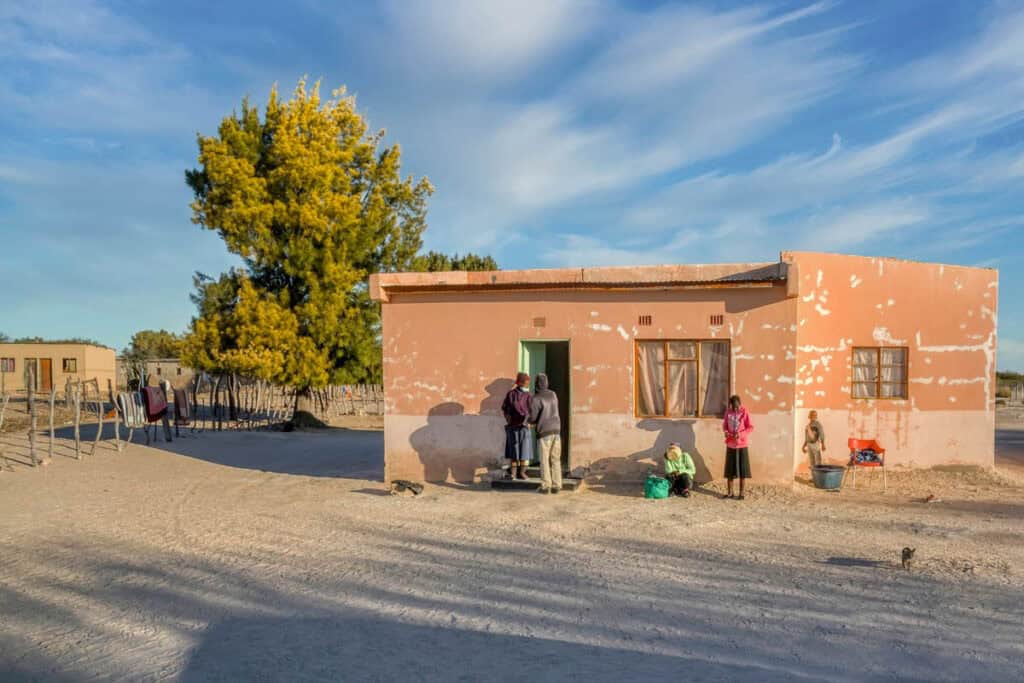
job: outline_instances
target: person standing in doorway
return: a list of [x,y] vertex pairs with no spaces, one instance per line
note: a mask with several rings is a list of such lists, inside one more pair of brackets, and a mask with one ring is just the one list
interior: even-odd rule
[[727,480],[727,493],[723,498],[733,499],[733,480],[739,478],[739,495],[735,497],[740,500],[744,499],[745,480],[751,476],[748,449],[748,435],[754,429],[748,412],[741,404],[739,395],[732,395],[729,400],[728,407],[723,422],[723,428],[726,444],[726,451],[725,476]]
[[521,372],[517,374],[515,387],[507,393],[502,405],[502,411],[506,420],[506,434],[505,457],[509,462],[509,468],[506,478],[526,479],[526,467],[532,457],[532,436],[527,422],[530,415],[531,396],[529,392],[530,378],[528,374]]
[[549,388],[549,381],[547,375],[542,373],[537,375],[535,384],[536,392],[532,398],[529,422],[536,426],[542,478],[542,483],[538,491],[542,493],[558,493],[562,487],[561,436],[561,424],[556,393]]
[[825,439],[825,434],[822,425],[818,420],[818,416],[816,410],[810,410],[808,417],[808,423],[805,429],[805,440],[802,451],[809,456],[812,468],[821,465],[821,461],[822,453],[826,450]]

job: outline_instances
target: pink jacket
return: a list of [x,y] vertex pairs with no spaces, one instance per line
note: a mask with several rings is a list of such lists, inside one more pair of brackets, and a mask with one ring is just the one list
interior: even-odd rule
[[725,434],[726,444],[727,448],[743,448],[748,446],[748,434],[754,430],[747,409],[741,406],[738,411],[727,410],[723,422],[723,430]]

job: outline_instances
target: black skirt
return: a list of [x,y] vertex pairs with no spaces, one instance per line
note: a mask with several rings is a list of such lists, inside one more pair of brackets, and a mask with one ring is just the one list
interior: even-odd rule
[[727,448],[724,475],[726,479],[745,478],[751,478],[748,449],[746,446],[741,448]]

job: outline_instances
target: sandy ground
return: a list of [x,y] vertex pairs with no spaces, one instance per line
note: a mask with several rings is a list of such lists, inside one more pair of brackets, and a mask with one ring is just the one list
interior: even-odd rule
[[[860,490],[826,494],[806,487],[759,489],[745,502],[723,501],[706,491],[687,500],[645,501],[633,490],[596,490],[552,496],[433,485],[419,498],[388,496],[380,479],[382,437],[372,421],[317,433],[209,433],[118,453],[104,440],[94,456],[75,462],[65,441],[49,467],[0,471],[0,681],[159,680],[669,680],[1022,680],[1024,670],[1024,420],[1013,418],[1000,425],[1000,468],[996,473],[928,472],[893,475],[886,496],[863,479]],[[905,545],[917,547],[917,563],[910,573],[898,568],[898,551]],[[7,451],[23,447],[5,434]],[[942,502],[916,502],[931,492]]]

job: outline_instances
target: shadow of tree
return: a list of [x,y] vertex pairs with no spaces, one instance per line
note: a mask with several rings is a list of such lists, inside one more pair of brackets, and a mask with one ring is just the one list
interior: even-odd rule
[[[1018,672],[1020,591],[1006,586],[970,585],[970,601],[940,599],[935,619],[923,620],[920,606],[948,593],[926,578],[901,574],[883,582],[845,562],[824,563],[814,581],[794,585],[790,570],[763,572],[764,565],[696,547],[686,538],[654,542],[619,536],[594,536],[573,550],[532,538],[488,543],[397,531],[382,534],[378,525],[353,524],[354,545],[326,546],[317,538],[295,539],[289,547],[273,545],[216,552],[175,551],[92,534],[73,543],[1,545],[5,553],[16,551],[32,562],[31,576],[0,578],[0,601],[6,612],[0,631],[0,676],[5,680],[64,680],[167,677],[182,680],[518,680],[522,679],[616,681],[640,678],[755,681],[840,678],[933,680],[936,672],[964,672],[961,651],[971,649],[970,672],[981,680],[1009,680]],[[62,641],[66,632],[75,633],[74,648]],[[495,667],[515,652],[514,664]]]

